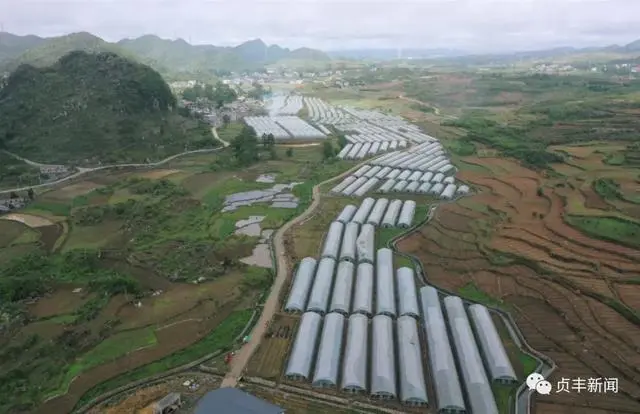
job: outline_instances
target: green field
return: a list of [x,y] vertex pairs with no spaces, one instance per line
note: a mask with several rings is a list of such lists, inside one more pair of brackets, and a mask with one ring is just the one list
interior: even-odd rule
[[77,405],[80,406],[107,391],[137,380],[155,375],[160,374],[178,366],[186,364],[197,359],[215,352],[228,350],[232,343],[232,340],[242,332],[242,330],[249,321],[252,313],[251,310],[236,311],[230,316],[208,335],[200,341],[193,345],[167,357],[152,363],[133,370],[125,374],[103,383],[98,386],[93,388],[80,399]]
[[[172,349],[171,354],[130,373],[114,372],[114,379],[99,385],[91,392],[100,392],[120,383],[158,373],[229,345],[229,338],[245,325],[250,311],[235,313],[204,339],[194,345],[176,352],[165,338],[156,340],[152,326],[161,326],[181,315],[198,312],[194,317],[250,307],[237,305],[239,300],[251,301],[267,288],[273,276],[267,270],[244,265],[240,259],[251,255],[258,238],[235,234],[236,222],[254,215],[266,216],[260,227],[275,229],[308,207],[315,184],[349,168],[351,164],[323,158],[322,147],[296,148],[290,157],[283,148],[270,149],[258,145],[254,157],[241,164],[231,147],[219,153],[186,156],[157,171],[105,172],[37,195],[35,201],[24,211],[56,221],[59,225],[38,232],[14,221],[0,221],[0,309],[10,322],[13,334],[0,340],[0,394],[13,396],[0,404],[0,412],[31,409],[46,398],[67,392],[77,393],[78,384],[89,381],[101,366],[118,367],[111,363],[136,349],[154,345],[154,355]],[[256,177],[266,173],[275,175],[276,183],[300,182],[291,192],[300,199],[298,209],[271,208],[269,202],[240,207],[236,211],[220,212],[225,197],[234,193],[269,188],[274,184],[255,183]],[[131,312],[133,300],[144,302],[148,312]],[[240,129],[236,124],[230,124],[227,134]],[[42,298],[29,306],[29,298]]]
[[155,345],[156,339],[153,328],[145,328],[143,329],[118,333],[108,338],[89,351],[78,358],[71,364],[63,378],[61,383],[58,389],[50,394],[52,396],[66,393],[69,385],[74,378],[84,371],[115,360],[129,353],[141,348]]
[[568,223],[589,235],[598,238],[628,245],[632,247],[640,247],[640,225],[634,222],[615,217],[595,217],[570,215],[564,218]]

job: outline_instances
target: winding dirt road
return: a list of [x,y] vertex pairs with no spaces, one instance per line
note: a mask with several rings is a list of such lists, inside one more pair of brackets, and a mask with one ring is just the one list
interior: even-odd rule
[[236,387],[239,376],[241,377],[251,357],[260,344],[267,330],[268,326],[279,306],[279,298],[285,281],[289,273],[289,268],[284,245],[284,236],[289,229],[307,219],[320,204],[321,196],[320,187],[325,184],[332,181],[337,180],[353,172],[371,160],[368,160],[359,164],[347,171],[339,175],[324,181],[313,188],[313,200],[309,207],[301,214],[281,227],[275,234],[273,240],[274,250],[277,262],[277,274],[268,297],[264,305],[260,318],[250,334],[250,340],[237,352],[232,361],[230,370],[227,374],[222,382],[220,387]]
[[[218,135],[215,126],[212,130],[213,138],[222,143],[221,147],[203,149],[188,151],[172,155],[160,161],[153,163],[141,163],[119,164],[108,165],[96,167],[79,167],[78,172],[55,181],[36,185],[10,189],[0,190],[0,195],[16,192],[26,191],[30,189],[45,188],[71,180],[90,172],[118,168],[151,168],[161,166],[175,159],[183,156],[192,154],[217,152],[229,146],[229,142],[222,140]],[[5,151],[8,154],[30,165],[38,167],[51,166],[47,164],[43,164],[23,158],[15,154]]]

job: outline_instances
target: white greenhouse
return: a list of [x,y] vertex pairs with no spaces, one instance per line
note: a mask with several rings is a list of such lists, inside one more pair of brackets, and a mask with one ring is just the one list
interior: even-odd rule
[[293,283],[285,309],[288,312],[304,312],[309,294],[312,284],[317,263],[316,259],[309,257],[305,257],[300,263],[296,271]]
[[311,372],[311,367],[314,359],[317,342],[322,320],[322,318],[319,314],[312,312],[307,312],[302,315],[296,335],[292,350],[289,357],[289,361],[284,375],[289,379],[300,381],[309,379]]

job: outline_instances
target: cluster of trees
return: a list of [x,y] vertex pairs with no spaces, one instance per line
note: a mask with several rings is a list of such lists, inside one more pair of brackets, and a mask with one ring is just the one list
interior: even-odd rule
[[237,94],[235,90],[228,85],[222,82],[218,82],[215,86],[210,84],[197,84],[193,87],[185,89],[182,95],[184,99],[193,102],[197,101],[199,99],[206,99],[215,103],[217,107],[221,107],[226,104],[233,102],[237,99]]
[[[277,159],[277,154],[275,146],[276,142],[273,134],[264,134],[259,140],[255,131],[252,127],[245,125],[238,135],[236,136],[231,145],[236,163],[235,167],[242,167],[250,165],[261,159],[261,151],[268,153],[271,159]],[[334,161],[337,153],[336,148],[328,141],[324,141],[322,147],[323,159],[326,161]],[[293,150],[290,146],[286,151],[286,157],[293,157]],[[219,166],[212,166],[214,170]]]
[[253,83],[252,88],[247,94],[248,97],[251,98],[258,100],[262,100],[263,98],[271,92],[270,89],[265,89],[263,85],[258,83]]
[[22,65],[8,77],[6,87],[0,89],[0,145],[8,150],[30,159],[36,159],[46,163],[63,164],[94,165],[100,162],[143,162],[147,159],[159,159],[184,150],[184,145],[194,136],[196,147],[207,142],[201,138],[210,130],[192,119],[187,119],[171,109],[176,107],[176,98],[162,77],[150,68],[112,53],[93,54],[77,51],[64,56],[54,66],[43,68]]
[[4,266],[0,280],[0,299],[4,302],[15,302],[40,296],[53,288],[57,283],[64,282],[89,283],[89,287],[100,293],[110,295],[121,293],[125,288],[130,293],[138,293],[140,288],[136,280],[127,275],[122,274],[103,268],[100,263],[100,252],[96,250],[75,250],[62,255],[48,256],[41,252],[37,252],[14,259]]
[[237,136],[233,139],[232,146],[234,156],[239,166],[247,166],[252,164],[259,160],[259,152],[257,135],[254,129],[246,125],[245,125]]

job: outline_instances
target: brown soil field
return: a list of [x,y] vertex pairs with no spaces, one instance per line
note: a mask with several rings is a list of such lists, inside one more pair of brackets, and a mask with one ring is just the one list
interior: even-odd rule
[[159,170],[154,170],[137,174],[139,176],[145,178],[154,180],[164,178],[170,175],[180,172],[180,170],[174,169],[161,169]]
[[288,351],[293,341],[293,337],[299,318],[290,315],[282,314],[276,314],[266,335],[248,366],[248,370],[247,375],[258,377],[270,380],[278,380],[285,364]]
[[104,185],[100,183],[92,181],[82,181],[45,193],[46,199],[66,201],[71,200],[76,197],[80,195],[86,194],[98,188],[104,187]]
[[60,222],[52,225],[39,227],[37,230],[41,233],[40,241],[46,251],[52,251],[58,240],[62,235],[64,231],[63,228],[63,224]]
[[[559,366],[550,381],[558,381],[562,378],[593,377],[619,378],[620,390],[617,394],[554,394],[537,398],[536,414],[559,413],[640,413],[640,334],[637,317],[633,317],[633,309],[638,309],[640,302],[640,284],[619,284],[640,277],[640,251],[589,237],[566,224],[563,219],[566,208],[553,182],[507,159],[467,157],[464,162],[483,166],[492,171],[483,173],[478,169],[461,171],[458,178],[481,190],[478,194],[458,202],[439,206],[433,220],[418,231],[398,244],[400,250],[414,255],[422,261],[427,276],[434,284],[456,292],[471,281],[486,295],[502,300],[504,305],[512,314],[532,347],[552,358]],[[557,189],[567,192],[581,190],[577,184],[574,190],[569,188]],[[627,314],[619,313],[627,304]],[[538,195],[538,188],[544,188],[543,194]]]
[[36,318],[45,318],[58,315],[71,314],[78,308],[91,299],[91,295],[86,295],[82,293],[73,293],[75,286],[70,285],[68,286],[59,286],[56,290],[54,294],[48,295],[40,299],[29,307],[29,314]]

